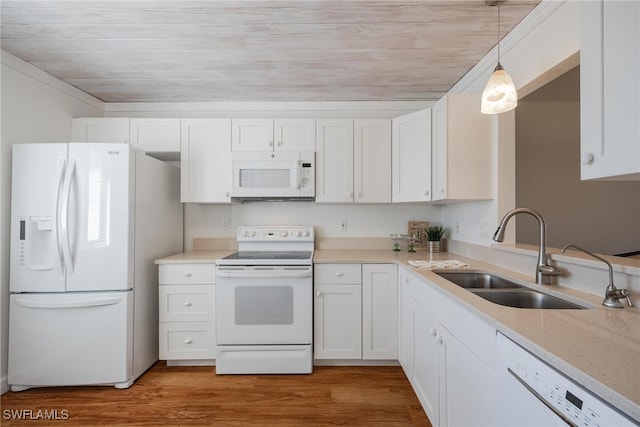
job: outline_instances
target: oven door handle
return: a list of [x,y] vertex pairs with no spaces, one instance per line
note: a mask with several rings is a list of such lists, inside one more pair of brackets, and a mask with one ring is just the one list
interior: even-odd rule
[[312,269],[298,270],[254,270],[240,271],[236,270],[232,271],[228,271],[218,269],[216,272],[216,277],[231,278],[254,278],[258,279],[279,278],[291,278],[312,277]]

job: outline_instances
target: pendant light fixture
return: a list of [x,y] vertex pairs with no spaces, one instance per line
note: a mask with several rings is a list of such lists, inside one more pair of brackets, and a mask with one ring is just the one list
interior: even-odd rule
[[517,92],[510,76],[503,68],[500,62],[500,4],[506,0],[486,0],[485,3],[489,6],[498,6],[498,61],[495,69],[486,85],[482,95],[481,112],[484,114],[497,114],[509,111],[513,109],[517,106]]

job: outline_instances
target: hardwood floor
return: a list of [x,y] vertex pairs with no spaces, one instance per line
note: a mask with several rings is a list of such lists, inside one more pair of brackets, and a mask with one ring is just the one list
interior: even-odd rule
[[[167,367],[164,362],[158,362],[127,390],[118,390],[112,387],[68,387],[33,389],[17,393],[8,392],[1,396],[2,415],[0,426],[44,425],[49,426],[219,426],[317,426],[338,425],[361,426],[431,426],[401,368],[396,366],[388,367],[315,367],[312,375],[232,375],[216,376],[213,367]],[[18,414],[38,421],[18,420]]]

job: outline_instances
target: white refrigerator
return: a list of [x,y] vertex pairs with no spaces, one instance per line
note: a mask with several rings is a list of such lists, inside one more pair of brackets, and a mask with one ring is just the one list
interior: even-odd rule
[[126,144],[95,143],[14,144],[12,167],[8,381],[14,391],[40,386],[105,385],[126,388],[158,359],[158,282],[154,259],[183,251],[183,213],[179,195],[179,169],[131,148]]

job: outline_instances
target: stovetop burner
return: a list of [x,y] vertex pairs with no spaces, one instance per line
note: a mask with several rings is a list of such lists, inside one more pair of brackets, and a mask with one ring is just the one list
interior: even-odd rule
[[312,252],[308,251],[240,251],[227,256],[221,259],[228,260],[245,260],[249,261],[270,260],[304,260],[311,259]]

